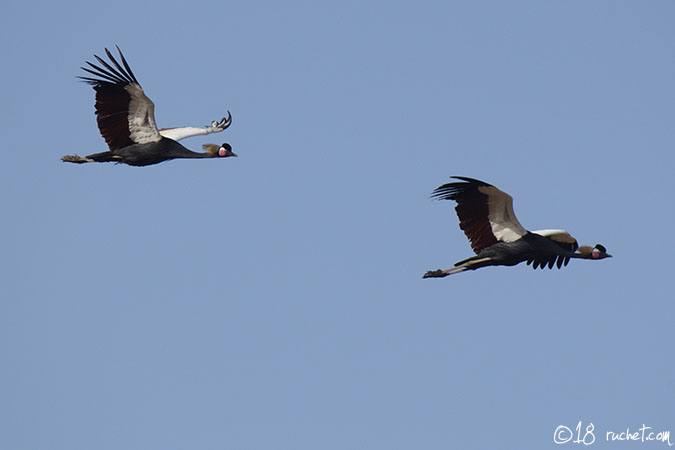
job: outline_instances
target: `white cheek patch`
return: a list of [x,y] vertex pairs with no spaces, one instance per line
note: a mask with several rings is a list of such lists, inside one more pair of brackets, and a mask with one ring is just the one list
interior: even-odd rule
[[219,156],[221,156],[221,157],[225,156],[227,152],[226,151],[223,147],[221,147],[218,152]]

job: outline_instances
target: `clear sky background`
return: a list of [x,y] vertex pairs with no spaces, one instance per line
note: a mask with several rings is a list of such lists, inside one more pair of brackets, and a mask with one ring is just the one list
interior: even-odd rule
[[[8,0],[0,17],[2,61],[2,257],[0,261],[0,448],[11,450],[226,449],[410,449],[563,448],[552,443],[557,425],[595,424],[596,448],[620,448],[605,442],[605,432],[647,427],[675,432],[675,389],[673,264],[675,101],[675,2],[582,1],[392,2],[377,1],[57,2]],[[230,142],[239,159],[173,161],[143,168],[109,164],[70,165],[58,161],[63,154],[89,154],[107,149],[94,121],[94,90],[75,79],[85,61],[118,43],[155,107],[159,126],[203,126],[231,111],[234,123],[224,133],[182,141],[196,151],[205,143]],[[488,268],[443,279],[422,280],[422,274],[473,255],[449,202],[430,201],[429,194],[454,174],[488,180],[514,197],[517,216],[528,229],[564,228],[584,244],[603,243],[615,258],[598,262],[573,261],[564,270],[533,271],[530,267]],[[660,448],[663,444],[621,443],[621,448]]]

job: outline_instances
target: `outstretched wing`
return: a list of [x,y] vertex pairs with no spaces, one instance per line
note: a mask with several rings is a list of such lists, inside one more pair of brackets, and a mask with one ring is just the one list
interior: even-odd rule
[[160,141],[162,138],[155,123],[153,102],[146,96],[119,48],[117,48],[123,67],[120,65],[106,47],[105,51],[112,65],[108,63],[98,56],[94,55],[100,66],[87,61],[90,68],[81,68],[96,77],[78,77],[93,86],[96,93],[96,101],[95,105],[98,127],[110,150],[114,151],[131,145]]
[[471,243],[472,249],[478,254],[481,250],[498,242],[513,242],[525,235],[527,231],[518,221],[513,210],[512,197],[493,186],[481,181],[465,177],[451,177],[463,181],[445,184],[437,188],[432,194],[432,198],[438,199],[453,200],[457,202],[456,211],[460,222],[460,226]]
[[[548,229],[546,230],[540,230],[532,231],[532,233],[548,238],[562,249],[571,252],[575,252],[579,247],[576,239],[567,232],[563,230]],[[563,265],[565,266],[569,263],[570,257],[560,254],[553,253],[548,255],[542,255],[528,260],[527,264],[533,264],[533,268],[536,269],[539,267],[543,269],[547,264],[550,270],[555,265],[560,269]]]
[[228,110],[228,116],[223,118],[219,121],[213,121],[210,126],[202,127],[204,128],[194,127],[186,127],[164,128],[160,129],[159,132],[163,137],[178,141],[190,137],[200,135],[206,135],[212,133],[222,132],[230,126],[232,122],[232,118],[230,113]]
[[564,230],[547,229],[545,230],[540,230],[532,231],[532,233],[548,238],[555,243],[565,250],[572,252],[574,252],[579,248],[577,240],[566,231]]

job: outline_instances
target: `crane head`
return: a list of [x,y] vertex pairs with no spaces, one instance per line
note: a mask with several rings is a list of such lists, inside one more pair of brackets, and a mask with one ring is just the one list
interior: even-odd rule
[[227,143],[223,143],[219,149],[218,150],[218,156],[221,157],[228,157],[232,156],[237,157],[238,155],[232,152],[232,147]]
[[213,144],[206,144],[202,147],[213,157],[227,157],[234,156],[234,157],[239,156],[232,152],[232,148],[229,143],[224,143],[220,146]]
[[605,247],[597,243],[595,247],[585,246],[579,247],[578,252],[583,255],[584,258],[589,259],[602,259],[612,257],[612,255],[607,253]]
[[591,258],[594,259],[602,259],[612,257],[612,255],[607,253],[605,248],[604,246],[600,244],[596,244],[596,246],[592,249],[591,254]]

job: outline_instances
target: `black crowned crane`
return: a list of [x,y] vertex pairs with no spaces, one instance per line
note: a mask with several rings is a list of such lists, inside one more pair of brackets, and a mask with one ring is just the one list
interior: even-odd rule
[[213,144],[204,145],[205,153],[192,152],[176,141],[193,136],[221,132],[231,125],[231,115],[203,128],[193,127],[158,129],[154,115],[154,104],[145,94],[119,48],[117,48],[123,67],[117,61],[106,47],[105,52],[112,65],[95,55],[101,66],[86,61],[91,68],[81,68],[95,77],[78,77],[92,86],[96,92],[96,101],[95,105],[98,127],[110,150],[82,157],[75,155],[62,156],[61,161],[75,163],[104,162],[124,163],[133,166],[145,166],[179,158],[214,158],[235,156],[230,145],[225,143],[220,146]]
[[534,269],[548,267],[567,265],[571,258],[598,260],[611,257],[602,245],[579,247],[575,238],[563,230],[548,230],[528,231],[518,221],[513,210],[513,201],[512,197],[493,186],[479,180],[463,177],[452,177],[463,181],[449,183],[438,187],[432,194],[432,198],[457,201],[456,211],[459,218],[461,228],[469,240],[476,256],[457,262],[452,269],[429,271],[422,278],[441,277],[469,270],[474,270],[482,267],[499,265],[512,266],[524,261],[532,265]]

